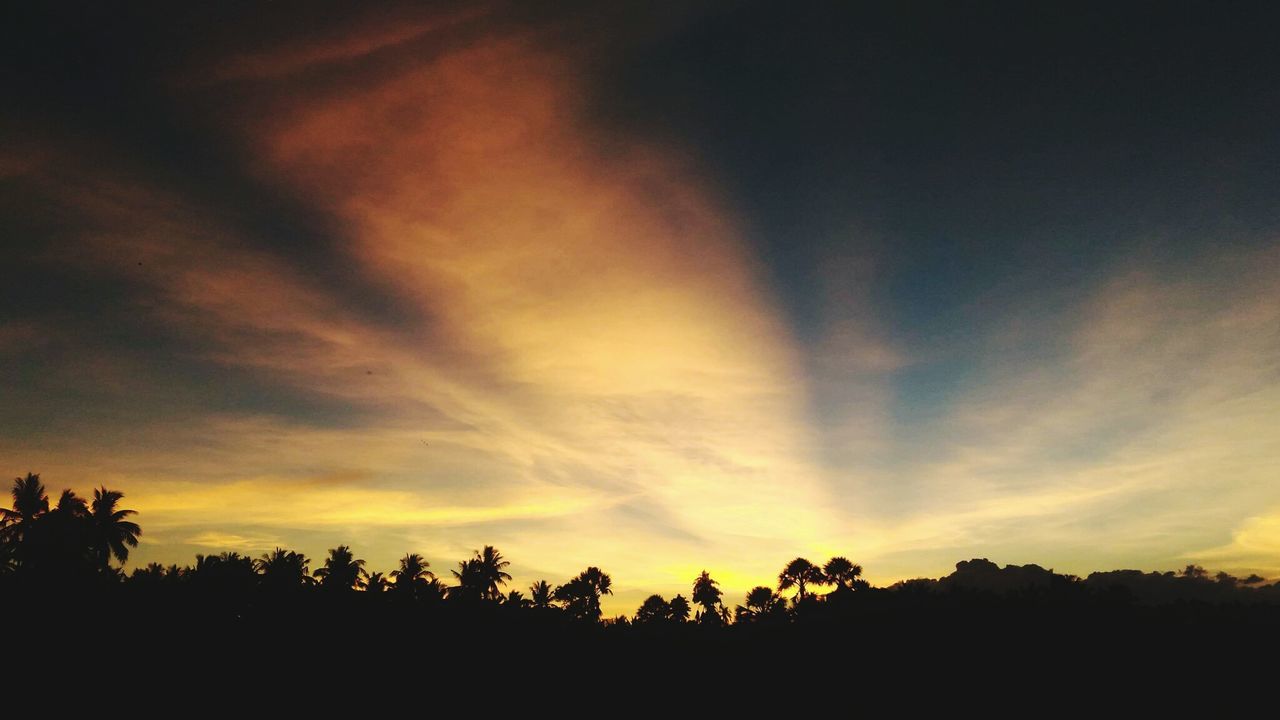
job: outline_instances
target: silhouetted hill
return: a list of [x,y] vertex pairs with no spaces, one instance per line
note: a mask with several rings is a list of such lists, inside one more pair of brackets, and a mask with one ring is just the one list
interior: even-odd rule
[[985,558],[958,562],[953,573],[938,580],[939,588],[945,590],[966,590],[1001,593],[1038,589],[1046,590],[1058,584],[1069,582],[1068,578],[1033,564],[1021,566],[1008,565],[1003,568]]
[[1060,600],[1103,602],[1132,602],[1150,605],[1184,602],[1235,604],[1240,603],[1280,604],[1280,583],[1267,584],[1258,576],[1241,579],[1221,572],[1212,577],[1199,566],[1189,566],[1180,572],[1145,572],[1137,570],[1118,570],[1092,573],[1083,580],[1075,576],[1056,573],[1034,564],[1000,566],[984,557],[958,562],[953,573],[938,579],[920,578],[899,582],[890,587],[890,591],[906,595],[960,593],[974,593],[1005,597],[1053,596]]

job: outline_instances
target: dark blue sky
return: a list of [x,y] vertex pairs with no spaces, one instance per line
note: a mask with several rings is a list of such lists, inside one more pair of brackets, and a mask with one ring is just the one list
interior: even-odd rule
[[1280,86],[1274,78],[1280,55],[1260,4],[1160,3],[1075,3],[1058,7],[1021,3],[798,3],[783,14],[771,3],[734,3],[634,52],[600,74],[601,111],[628,128],[672,135],[698,156],[745,217],[797,321],[813,321],[808,289],[827,252],[848,245],[883,256],[884,285],[877,294],[897,328],[926,337],[972,320],[958,315],[966,305],[994,293],[1069,292],[1118,255],[1144,243],[1173,254],[1273,232],[1280,217],[1276,201],[1280,160]]

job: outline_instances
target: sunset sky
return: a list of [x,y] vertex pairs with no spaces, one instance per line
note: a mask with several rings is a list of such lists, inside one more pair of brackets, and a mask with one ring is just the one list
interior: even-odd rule
[[293,547],[318,560],[342,542],[379,571],[414,550],[440,575],[486,543],[510,558],[517,589],[600,565],[616,583],[605,611],[630,612],[647,594],[684,592],[705,567],[735,602],[794,557],[850,556],[875,584],[944,573],[971,556],[1083,574],[1095,569],[1205,567],[1280,577],[1280,53],[1267,19],[1203,4],[1078,5],[931,3],[504,3],[372,4],[365,3],[134,3],[131,9],[6,9],[0,151],[0,478],[39,472],[50,490],[121,489],[145,533],[128,566],[192,561],[195,554]]

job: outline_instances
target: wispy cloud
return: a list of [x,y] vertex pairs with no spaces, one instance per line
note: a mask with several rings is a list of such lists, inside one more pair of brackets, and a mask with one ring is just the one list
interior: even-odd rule
[[517,581],[564,578],[593,563],[614,573],[623,610],[649,592],[682,593],[700,569],[711,569],[731,597],[771,578],[791,556],[847,554],[864,563],[874,581],[937,573],[970,554],[1053,565],[1065,571],[1205,558],[1243,568],[1272,568],[1280,445],[1280,258],[1272,251],[1196,259],[1196,278],[1181,264],[1124,263],[1070,306],[1024,312],[968,340],[974,363],[924,422],[901,423],[903,375],[920,361],[874,302],[881,277],[876,252],[826,256],[817,284],[819,326],[793,333],[733,218],[693,159],[674,149],[599,127],[587,107],[590,53],[545,26],[538,33],[478,20],[477,16],[392,18],[183,66],[171,101],[210,109],[237,176],[315,222],[292,227],[293,216],[257,224],[185,185],[163,182],[132,162],[88,162],[74,152],[44,146],[0,157],[0,175],[43,201],[59,223],[37,261],[81,281],[82,311],[38,313],[0,325],[0,362],[57,380],[58,394],[32,383],[0,387],[0,397],[42,418],[0,438],[0,453],[58,485],[107,484],[124,490],[147,532],[136,561],[187,562],[192,548],[255,551],[279,542],[317,557],[337,542],[352,542],[375,569],[414,549],[444,565],[489,542],[516,561]]
[[[313,202],[342,224],[349,270],[414,308],[423,323],[382,323],[282,256],[262,248],[201,204],[125,174],[77,167],[81,181],[63,198],[95,227],[64,247],[58,261],[124,279],[138,291],[132,308],[181,343],[184,361],[238,369],[262,382],[344,405],[341,420],[192,411],[184,425],[147,427],[129,444],[80,449],[71,465],[53,458],[53,445],[19,450],[53,477],[89,475],[125,489],[145,524],[170,537],[186,528],[253,526],[319,555],[312,538],[359,530],[366,555],[388,561],[413,541],[441,554],[491,541],[496,523],[507,526],[504,553],[538,560],[543,570],[563,577],[592,562],[614,571],[621,589],[687,583],[670,559],[678,547],[696,546],[707,562],[743,576],[774,571],[766,547],[802,550],[827,533],[829,514],[804,423],[804,376],[785,328],[761,292],[759,275],[730,222],[683,161],[654,146],[597,135],[579,111],[581,83],[572,60],[521,37],[493,37],[388,71],[357,90],[312,81],[311,91],[278,100],[272,72],[238,73],[236,93],[267,97],[274,111],[233,140],[253,149],[262,182]],[[146,544],[139,560],[164,557],[165,547]],[[314,64],[333,69],[348,58],[327,54]],[[182,537],[213,539],[205,528]]]
[[1188,553],[1184,557],[1192,560],[1242,572],[1259,572],[1268,577],[1280,576],[1280,530],[1280,513],[1272,511],[1265,514],[1246,518],[1232,534],[1230,542],[1220,546]]
[[1076,572],[1114,564],[1137,565],[1169,564],[1221,538],[1241,522],[1253,523],[1250,537],[1257,538],[1256,508],[1274,503],[1273,479],[1280,464],[1280,430],[1272,412],[1280,401],[1280,285],[1274,251],[1200,259],[1201,275],[1193,279],[1168,275],[1157,268],[1122,267],[1087,300],[1044,322],[1069,328],[1034,359],[988,354],[983,369],[926,438],[921,460],[900,468],[901,492],[910,499],[904,519],[887,523],[869,514],[867,531],[850,542],[896,555],[889,567],[904,568],[928,555],[943,570],[948,557],[968,553],[993,554],[1024,561],[1052,562]]
[[251,552],[258,550],[263,550],[281,544],[280,538],[274,535],[259,534],[253,535],[245,535],[211,530],[201,532],[183,539],[184,544],[213,549],[219,551]]

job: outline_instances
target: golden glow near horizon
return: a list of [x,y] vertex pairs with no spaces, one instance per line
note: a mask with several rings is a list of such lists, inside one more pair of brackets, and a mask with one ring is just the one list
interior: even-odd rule
[[[1013,317],[939,427],[937,442],[903,460],[872,460],[892,438],[892,373],[913,361],[895,349],[857,294],[834,292],[816,358],[792,337],[732,216],[686,154],[596,129],[582,108],[584,55],[548,50],[528,34],[498,33],[411,61],[371,62],[369,55],[431,31],[430,22],[416,30],[368,31],[337,44],[233,58],[175,84],[175,93],[227,93],[226,123],[262,181],[324,208],[345,239],[350,273],[394,292],[411,324],[372,322],[301,267],[250,246],[197,204],[119,172],[84,167],[59,154],[4,166],[54,186],[37,168],[52,167],[77,181],[58,190],[110,230],[80,238],[61,261],[89,264],[148,288],[151,299],[137,307],[213,361],[314,399],[357,407],[356,421],[307,423],[291,417],[193,411],[182,423],[90,428],[82,438],[0,439],[7,468],[41,472],[51,490],[104,484],[124,491],[146,533],[132,563],[190,561],[195,552],[296,547],[318,563],[327,547],[348,542],[373,570],[390,570],[405,551],[423,552],[440,575],[483,544],[495,544],[513,563],[516,589],[543,578],[557,584],[591,564],[612,573],[617,593],[605,611],[630,613],[645,595],[686,593],[699,570],[709,569],[735,604],[752,585],[772,583],[787,560],[845,555],[865,566],[872,582],[945,573],[956,560],[976,556],[1072,571],[1195,561],[1240,570],[1280,573],[1280,435],[1275,410],[1280,407],[1280,256],[1226,259],[1216,268],[1231,284],[1165,278],[1126,266],[1096,295],[1051,320],[1062,345],[1050,363],[1021,360],[1007,350],[1037,340],[1023,318]],[[126,387],[147,378],[125,359],[100,358],[80,366],[80,381]],[[849,401],[841,416],[817,418],[814,391]],[[1143,427],[1120,447],[1095,434],[1118,424]]]

